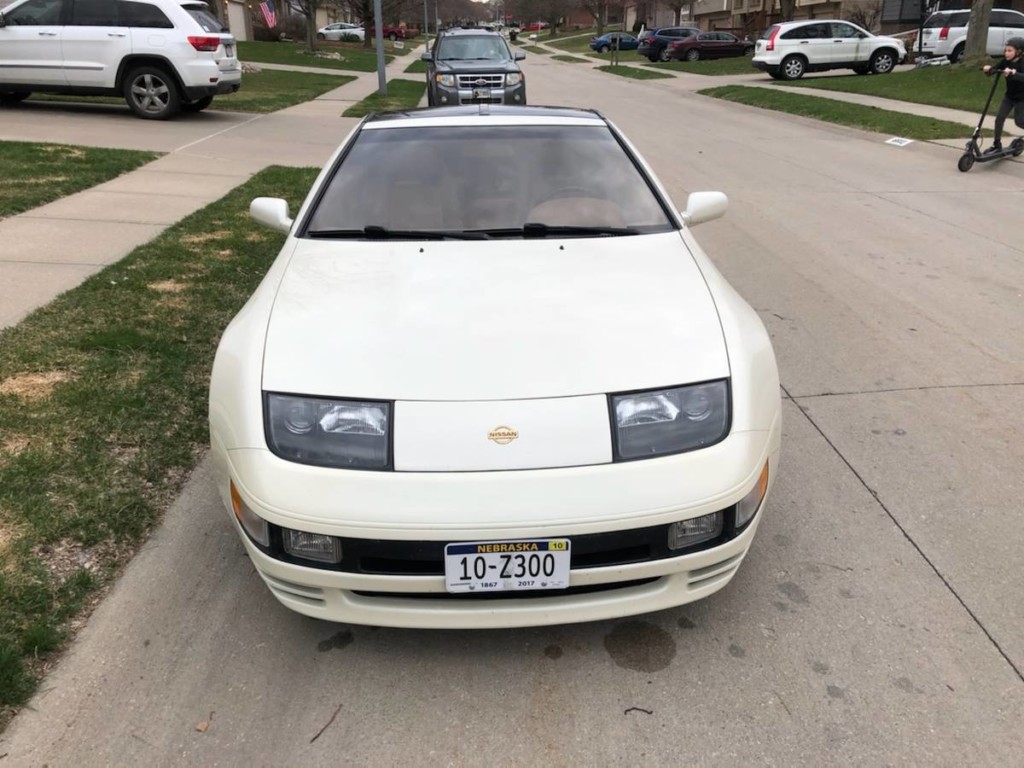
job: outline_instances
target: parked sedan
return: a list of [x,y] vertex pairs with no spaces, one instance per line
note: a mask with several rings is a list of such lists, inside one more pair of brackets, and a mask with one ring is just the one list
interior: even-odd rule
[[367,118],[352,131],[319,175],[294,220],[284,199],[258,198],[250,205],[254,218],[288,236],[262,283],[222,336],[211,375],[209,413],[215,483],[248,556],[237,567],[253,567],[283,606],[323,620],[379,626],[450,628],[512,627],[590,621],[657,611],[703,598],[725,587],[746,557],[778,474],[781,422],[779,377],[769,337],[756,312],[731,288],[691,234],[691,227],[723,215],[728,201],[722,192],[693,192],[681,214],[619,129],[593,111],[489,105],[406,111]]
[[328,25],[318,30],[317,34],[317,38],[321,40],[340,41],[344,36],[354,35],[359,41],[365,40],[365,30],[361,25],[341,22],[337,22]]
[[705,32],[685,38],[672,41],[668,44],[667,51],[669,59],[693,61],[705,59],[746,56],[753,51],[754,45],[752,41],[742,40],[728,32],[715,31]]
[[592,50],[602,53],[606,53],[616,48],[616,39],[618,42],[618,48],[622,51],[636,50],[639,45],[639,40],[634,35],[623,32],[611,32],[591,39],[589,45]]

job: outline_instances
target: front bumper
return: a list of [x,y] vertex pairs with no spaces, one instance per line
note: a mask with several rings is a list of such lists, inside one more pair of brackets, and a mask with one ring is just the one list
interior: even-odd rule
[[510,105],[526,105],[526,92],[525,83],[521,83],[517,86],[485,89],[487,95],[481,95],[481,89],[465,88],[437,85],[435,91],[435,103],[439,106],[455,106],[467,104],[481,104],[479,103]]
[[769,465],[769,486],[755,518],[733,536],[690,553],[571,568],[569,591],[449,596],[443,575],[369,571],[358,566],[340,570],[297,564],[267,554],[236,525],[251,560],[276,598],[288,608],[323,620],[379,626],[431,628],[497,628],[583,622],[663,610],[705,597],[727,585],[749,548],[777,476],[781,424],[778,416],[770,432],[744,432],[708,449],[655,460],[549,470],[452,473],[350,472],[289,464],[262,450],[225,451],[214,433],[212,446],[220,491],[233,521],[228,482],[234,482],[244,503],[272,525],[380,543],[437,550],[444,542],[492,541],[632,532],[729,509],[752,490],[766,461]]

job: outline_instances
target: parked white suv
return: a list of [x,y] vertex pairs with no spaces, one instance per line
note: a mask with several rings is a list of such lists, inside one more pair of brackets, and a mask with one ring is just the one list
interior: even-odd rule
[[896,38],[876,36],[848,21],[816,19],[775,24],[767,29],[756,43],[752,63],[755,68],[766,72],[775,79],[796,80],[808,72],[848,68],[860,74],[887,74],[906,57],[904,43]]
[[[930,57],[948,57],[951,63],[959,62],[965,51],[970,9],[953,11],[939,11],[928,17],[924,24],[921,42],[921,54]],[[1024,36],[1024,14],[1016,11],[1004,9],[992,9],[987,36],[986,51],[990,56],[1001,56],[1006,42],[1009,38]]]
[[136,116],[149,119],[165,119],[181,111],[196,112],[208,107],[215,95],[238,91],[241,81],[241,66],[236,56],[236,41],[204,3],[197,0],[16,0],[0,10],[0,106],[18,103],[35,91],[90,96],[122,96]]

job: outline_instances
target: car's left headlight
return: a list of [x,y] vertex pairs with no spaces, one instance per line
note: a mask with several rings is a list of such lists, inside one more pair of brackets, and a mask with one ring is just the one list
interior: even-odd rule
[[615,454],[616,460],[630,460],[674,454],[709,446],[722,440],[728,433],[730,423],[728,379],[681,387],[617,395],[611,396]]
[[391,404],[387,402],[341,400],[266,393],[264,406],[267,443],[273,453],[289,461],[320,466],[359,469],[382,470],[390,467]]
[[520,73],[507,73],[505,80],[507,86],[515,86],[519,84],[523,81],[523,75]]
[[454,75],[448,74],[435,74],[436,81],[442,86],[447,87],[453,87],[455,84],[455,79]]

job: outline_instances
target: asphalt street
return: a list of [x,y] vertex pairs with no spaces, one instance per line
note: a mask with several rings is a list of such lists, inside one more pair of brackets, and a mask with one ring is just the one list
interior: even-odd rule
[[[597,108],[620,126],[653,165],[681,209],[689,191],[720,189],[732,200],[727,217],[698,227],[694,234],[737,290],[757,309],[773,337],[784,390],[783,466],[752,550],[729,587],[702,602],[633,619],[513,631],[414,631],[328,624],[294,615],[276,603],[250,565],[213,488],[206,462],[28,707],[0,738],[0,765],[526,765],[835,764],[1020,765],[1024,747],[1024,533],[1017,514],[1024,489],[1024,253],[1019,230],[1024,164],[1004,161],[959,174],[955,148],[930,144],[888,145],[885,137],[707,99],[692,92],[699,77],[640,83],[531,55],[526,65],[531,102]],[[205,139],[200,121],[158,127],[124,118],[126,145],[184,145],[228,165],[234,157],[313,158],[326,152],[323,131],[340,140],[347,124],[320,104],[256,120],[212,114]],[[37,114],[37,137],[105,130],[105,112]]]

